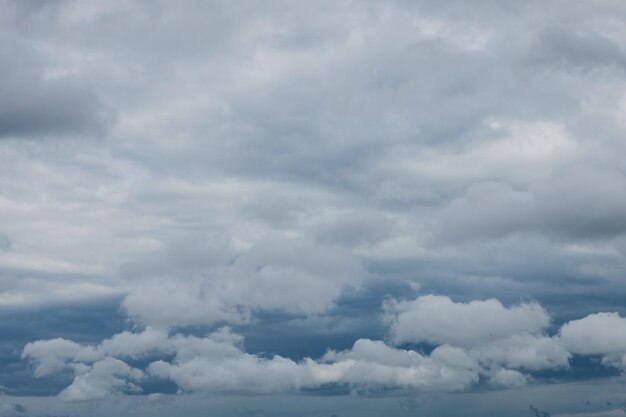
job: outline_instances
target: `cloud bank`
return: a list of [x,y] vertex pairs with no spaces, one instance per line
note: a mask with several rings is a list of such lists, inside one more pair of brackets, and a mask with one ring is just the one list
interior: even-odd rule
[[[36,376],[41,377],[65,370],[72,370],[74,381],[58,394],[62,399],[75,401],[96,400],[113,394],[141,392],[141,383],[151,378],[172,381],[184,392],[235,393],[285,393],[331,385],[348,387],[356,392],[389,389],[405,389],[421,391],[454,391],[465,390],[483,380],[496,387],[520,387],[531,381],[533,372],[554,369],[569,369],[572,355],[600,355],[605,365],[623,368],[626,345],[619,342],[622,335],[616,328],[625,324],[626,320],[615,313],[597,313],[563,324],[557,333],[550,335],[546,332],[550,318],[542,307],[532,302],[505,307],[496,299],[457,304],[445,296],[424,295],[411,301],[390,300],[385,306],[393,344],[425,342],[435,347],[427,354],[421,349],[407,349],[391,345],[381,340],[359,339],[347,350],[329,350],[319,359],[305,358],[299,361],[278,355],[265,356],[245,352],[243,337],[225,326],[203,337],[194,336],[162,328],[146,327],[142,332],[123,332],[103,341],[96,346],[83,345],[64,339],[42,340],[26,344],[21,357],[32,362]],[[140,359],[148,364],[142,369],[133,368],[126,362]]]

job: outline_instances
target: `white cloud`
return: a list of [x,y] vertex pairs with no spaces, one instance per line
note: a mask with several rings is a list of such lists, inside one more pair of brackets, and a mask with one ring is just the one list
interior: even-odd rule
[[121,359],[139,359],[151,361],[145,371],[150,377],[171,380],[186,392],[271,393],[296,391],[331,384],[338,384],[361,390],[376,390],[384,388],[399,388],[432,391],[450,391],[463,390],[477,383],[484,377],[492,385],[502,387],[519,387],[532,379],[532,371],[568,369],[571,354],[604,354],[606,365],[621,367],[623,359],[615,354],[624,351],[618,342],[623,319],[614,314],[601,313],[564,324],[558,336],[548,336],[544,332],[551,318],[537,303],[518,304],[507,308],[495,299],[465,303],[456,303],[444,296],[422,296],[412,301],[391,300],[384,305],[394,342],[432,343],[436,347],[427,355],[416,350],[393,347],[379,340],[358,339],[351,348],[343,351],[330,350],[319,360],[308,358],[298,361],[278,355],[268,356],[246,353],[242,336],[224,328],[202,337],[170,332],[160,328],[148,327],[139,333],[123,332],[103,341],[98,346],[87,346],[61,339],[33,342],[25,346],[22,357],[35,363],[35,376],[42,376],[70,368],[75,374],[74,381],[60,396],[69,400],[99,398],[121,392],[139,390],[142,371],[129,368]]
[[322,360],[330,363],[312,367],[312,371],[317,378],[324,382],[347,383],[352,386],[381,387],[398,387],[429,390],[461,390],[478,381],[480,370],[479,365],[468,356],[466,352],[462,349],[444,345],[437,348],[428,356],[424,356],[415,351],[398,349],[386,345],[381,341],[375,341],[367,339],[359,339],[350,350],[339,352],[329,351]]
[[351,349],[340,352],[329,351],[320,362],[305,358],[301,363],[279,356],[264,358],[246,353],[229,341],[216,340],[213,334],[203,339],[190,337],[177,339],[180,347],[172,362],[157,361],[149,365],[149,372],[154,376],[171,379],[187,391],[234,392],[280,392],[296,390],[303,388],[315,388],[325,384],[342,384],[358,388],[407,388],[431,390],[460,390],[478,381],[480,367],[466,355],[462,349],[444,346],[437,349],[429,356],[424,356],[415,351],[400,350],[387,346],[383,342],[364,339],[357,340]]
[[447,343],[463,347],[482,345],[521,333],[539,333],[549,325],[550,318],[544,309],[537,303],[521,303],[507,308],[495,299],[462,303],[456,303],[446,296],[425,295],[411,301],[389,300],[384,307],[391,327],[392,340],[398,344],[409,342],[439,344]]
[[620,368],[626,371],[626,319],[621,317],[618,313],[598,313],[591,314],[581,319],[569,321],[562,326],[559,333],[559,337],[562,344],[570,351],[577,354],[586,355],[599,355],[603,356],[602,361],[604,365]]
[[36,364],[34,374],[38,377],[48,375],[61,370],[66,367],[66,363],[70,360],[82,349],[81,345],[75,342],[59,338],[48,340],[42,340],[28,343],[23,349],[21,358],[33,360]]
[[327,312],[333,307],[343,289],[347,287],[357,288],[368,278],[368,274],[357,257],[343,249],[325,247],[297,239],[263,240],[231,261],[221,260],[222,264],[212,268],[210,264],[205,267],[184,271],[180,281],[172,281],[170,276],[143,281],[123,300],[123,307],[131,316],[144,323],[162,325],[182,325],[207,324],[218,322],[242,323],[248,320],[251,312],[258,310],[275,311],[308,315]]
[[494,341],[486,341],[480,345],[471,349],[471,356],[486,366],[500,365],[509,368],[531,370],[561,369],[569,367],[570,352],[560,343],[558,338],[526,333],[519,333]]
[[75,375],[73,382],[59,394],[60,398],[69,401],[86,401],[103,399],[115,394],[132,392],[131,393],[141,392],[141,388],[132,381],[137,381],[141,379],[144,374],[139,370],[131,367],[125,363],[117,359],[111,358],[105,358],[96,362],[90,366],[82,364],[74,364],[73,367]]
[[[175,355],[170,362],[162,360],[153,361],[147,368],[147,373],[153,377],[172,380],[183,390],[191,392],[234,392],[265,393],[295,391],[304,388],[315,388],[325,384],[339,384],[357,388],[405,388],[448,391],[461,390],[478,381],[481,368],[463,349],[442,345],[426,357],[415,351],[392,348],[381,341],[358,339],[352,348],[341,352],[330,351],[319,361],[307,358],[299,362],[280,356],[264,357],[244,352],[242,337],[224,328],[204,337],[187,336],[180,334],[164,337],[165,333],[149,329],[137,334],[125,332],[104,341],[96,347],[82,346],[72,342],[55,340],[34,342],[25,347],[23,357],[37,363],[36,375],[41,376],[63,369],[72,369],[75,375],[74,382],[59,394],[62,399],[73,401],[95,399],[122,392],[131,392],[141,389],[134,383],[141,379],[142,371],[131,368],[118,358],[161,357],[165,355]],[[76,348],[60,356],[58,349],[62,344]]]
[[518,387],[526,385],[529,379],[529,375],[525,375],[518,371],[507,369],[494,369],[490,374],[489,379],[489,383],[496,386],[505,387],[509,388],[512,387]]

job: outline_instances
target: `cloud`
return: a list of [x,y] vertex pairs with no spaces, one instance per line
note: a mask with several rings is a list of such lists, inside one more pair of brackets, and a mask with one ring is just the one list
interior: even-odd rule
[[626,64],[626,54],[620,44],[596,32],[578,32],[570,28],[558,27],[553,27],[545,30],[537,36],[536,45],[534,49],[535,59],[564,68],[578,67],[590,69],[600,66],[613,66],[623,69]]
[[528,376],[514,370],[504,369],[498,369],[493,371],[489,378],[489,382],[491,385],[503,387],[518,387],[526,385],[528,381]]
[[393,221],[376,213],[369,213],[357,212],[343,215],[319,226],[316,232],[318,240],[324,243],[337,244],[341,246],[353,247],[360,245],[375,245],[385,240],[393,235]]
[[478,381],[480,372],[480,366],[468,356],[466,352],[461,349],[445,345],[438,347],[426,357],[413,350],[401,350],[386,345],[381,341],[376,341],[361,339],[356,341],[352,349],[341,352],[335,352],[331,351],[324,356],[323,361],[333,361],[328,365],[321,365],[317,368],[313,368],[314,375],[319,379],[327,383],[347,382],[350,386],[380,387],[399,387],[426,390],[435,390],[452,391],[461,390]]
[[553,230],[561,235],[568,235],[576,238],[589,239],[615,236],[623,233],[626,229],[626,216],[623,212],[626,208],[626,177],[618,170],[612,168],[584,165],[568,166],[556,171],[553,175],[544,182],[537,184],[535,193],[539,211],[540,225]]
[[561,344],[557,338],[525,333],[520,333],[495,341],[488,341],[470,350],[471,356],[486,366],[493,367],[499,365],[508,368],[529,370],[564,369],[569,369],[569,360],[572,356],[569,350]]
[[[163,338],[153,336],[160,333],[148,328],[144,332],[136,334],[124,333],[104,341],[96,347],[81,346],[65,340],[67,345],[80,346],[80,349],[60,355],[57,349],[59,341],[38,341],[25,347],[23,357],[37,362],[36,375],[42,376],[63,368],[72,369],[75,375],[73,383],[59,394],[62,399],[76,401],[102,398],[116,393],[138,391],[140,387],[132,382],[142,379],[141,371],[131,368],[116,357],[127,358],[146,358],[174,354],[172,361],[154,360],[145,371],[153,377],[172,380],[183,390],[191,392],[230,392],[267,393],[292,391],[304,388],[316,388],[326,384],[336,384],[375,389],[384,388],[410,388],[432,390],[459,390],[478,381],[480,368],[462,349],[442,346],[426,357],[413,350],[398,350],[379,341],[364,339],[356,341],[351,349],[339,352],[329,351],[320,362],[307,358],[299,362],[277,355],[266,357],[246,353],[243,349],[243,338],[227,329],[221,329],[203,338],[178,334]],[[155,343],[146,343],[149,339]]]
[[105,358],[89,366],[82,364],[77,364],[73,366],[75,375],[74,380],[71,385],[66,388],[59,394],[60,398],[69,401],[87,401],[103,399],[117,393],[126,392],[136,393],[141,391],[140,387],[132,382],[140,379],[144,375],[141,371],[132,368],[122,361],[112,358]]
[[220,333],[203,339],[190,338],[179,338],[181,345],[172,363],[157,361],[150,364],[148,370],[151,375],[161,378],[173,380],[178,386],[187,391],[228,392],[259,392],[264,393],[288,391],[299,388],[307,382],[305,373],[299,364],[289,359],[277,356],[266,359],[245,353],[230,341],[222,339]]
[[482,182],[471,186],[462,197],[455,199],[441,212],[437,239],[453,244],[467,240],[500,238],[513,234],[545,234],[559,240],[572,240],[605,239],[620,235],[626,230],[626,180],[619,170],[585,164],[565,165],[544,178],[532,182],[529,189],[516,190],[511,184],[498,182]]
[[561,327],[559,336],[562,344],[570,351],[578,354],[589,355],[604,355],[609,356],[626,354],[626,320],[616,313],[595,313],[587,316],[581,319],[569,321]]
[[0,404],[0,414],[4,416],[16,415],[20,415],[27,412],[26,407],[19,403],[12,403],[4,402]]
[[[387,388],[410,388],[432,390],[460,390],[478,381],[480,368],[462,349],[442,346],[426,357],[413,350],[400,350],[386,345],[381,341],[363,339],[356,341],[351,349],[339,352],[330,351],[319,361],[307,358],[299,362],[277,355],[266,357],[246,353],[243,347],[243,338],[224,328],[203,337],[188,336],[181,334],[168,335],[149,328],[140,333],[122,333],[104,341],[95,347],[79,345],[69,341],[52,340],[30,343],[24,349],[23,357],[36,363],[35,376],[43,376],[62,369],[72,369],[75,375],[74,382],[60,393],[61,398],[72,401],[97,399],[123,391],[137,391],[139,387],[126,379],[137,381],[143,376],[139,370],[133,369],[117,358],[145,359],[173,355],[172,361],[159,360],[151,362],[145,371],[153,377],[172,380],[183,390],[191,392],[233,392],[262,393],[285,392],[331,384],[347,385],[352,387]],[[79,349],[59,351],[61,345]]]
[[41,340],[29,343],[23,348],[22,358],[31,360],[36,364],[35,371],[35,376],[45,376],[67,367],[67,363],[76,362],[92,363],[110,356],[128,359],[142,359],[152,353],[168,353],[172,350],[167,331],[150,327],[146,327],[143,331],[134,333],[126,331],[114,335],[110,338],[104,340],[96,346],[86,346],[64,339],[59,338],[47,340]]
[[[394,347],[381,340],[363,338],[356,340],[350,348],[343,350],[328,350],[320,359],[304,358],[297,361],[286,356],[248,353],[244,347],[244,337],[225,327],[202,337],[150,327],[140,332],[121,332],[95,346],[79,344],[65,339],[42,340],[26,344],[21,357],[34,363],[36,376],[40,377],[64,370],[74,371],[74,382],[59,394],[62,399],[76,401],[102,398],[124,392],[140,392],[142,379],[149,378],[173,381],[184,392],[243,393],[284,393],[329,386],[345,386],[358,391],[374,391],[384,389],[407,389],[421,391],[463,391],[485,380],[494,387],[520,387],[532,380],[534,372],[569,369],[572,355],[604,355],[604,365],[621,367],[626,348],[619,346],[621,319],[617,314],[601,313],[564,323],[556,335],[550,336],[544,333],[550,318],[538,304],[521,304],[506,308],[497,299],[458,304],[443,296],[422,296],[413,301],[389,301],[385,306],[386,314],[396,314],[396,321],[390,318],[392,341],[426,342],[434,346],[428,355],[417,350]],[[399,339],[398,324],[403,321],[412,325],[411,339]],[[144,371],[132,368],[121,360],[132,360],[147,364]]]
[[59,338],[56,339],[35,341],[27,344],[22,353],[22,359],[32,358],[36,360],[35,376],[39,377],[51,374],[65,368],[67,361],[71,359],[81,350],[81,346],[75,342]]
[[6,252],[12,250],[12,246],[11,242],[7,236],[1,233],[0,234],[0,251],[2,252]]
[[[70,401],[84,401],[101,399],[120,392],[137,392],[141,391],[140,387],[127,380],[138,380],[144,375],[141,371],[132,368],[120,360],[109,356],[120,352],[118,348],[108,353],[107,350],[121,340],[128,341],[133,338],[137,339],[142,337],[137,335],[129,336],[122,334],[100,344],[100,351],[96,352],[92,349],[64,339],[43,340],[30,343],[25,346],[21,356],[25,359],[29,359],[36,364],[34,373],[35,377],[43,377],[64,370],[71,370],[75,376],[72,384],[65,388],[59,395],[62,399]],[[133,357],[133,345],[125,345],[128,350],[124,355]],[[155,349],[152,344],[146,349]],[[150,329],[142,334],[150,334]]]
[[[359,391],[393,388],[424,390],[469,389],[474,386],[515,387],[567,369],[572,355],[599,355],[608,366],[620,366],[624,352],[608,330],[621,325],[614,319],[598,334],[573,320],[557,335],[551,326],[600,311],[622,312],[626,258],[625,104],[624,57],[626,42],[623,8],[616,1],[583,2],[564,8],[557,2],[480,2],[480,8],[457,1],[314,2],[309,4],[272,1],[261,3],[78,1],[40,2],[3,0],[0,21],[0,191],[0,309],[13,312],[116,297],[135,331],[113,330],[102,343],[78,344],[33,324],[23,354],[39,376],[74,373],[75,382],[68,398],[96,398],[155,384],[157,374],[187,391],[283,392],[336,384]],[[419,282],[426,296],[406,301],[406,282]],[[384,298],[390,334],[375,319]],[[234,326],[231,334],[199,335],[226,324]],[[116,362],[96,365],[110,357],[138,367],[144,377]],[[226,384],[222,389],[210,371],[219,371]],[[0,359],[0,372],[14,372]],[[98,340],[106,326],[95,326]],[[341,323],[327,332],[326,323]],[[335,350],[320,359],[325,347]]]
[[524,303],[507,308],[495,299],[465,303],[456,303],[446,296],[425,295],[411,301],[389,300],[385,307],[391,327],[392,341],[397,344],[409,342],[420,343],[443,344],[447,343],[459,346],[468,347],[485,344],[485,342],[495,341],[521,333],[539,333],[549,325],[550,318],[544,309],[536,303]]
[[451,242],[457,242],[470,238],[475,239],[479,237],[488,238],[505,236],[515,232],[529,230],[532,226],[533,220],[534,201],[532,195],[527,192],[517,191],[509,184],[505,183],[486,182],[473,185],[469,188],[464,196],[453,201],[441,212],[439,238]]
[[465,303],[454,303],[450,298],[443,296],[425,295],[411,301],[388,300],[385,306],[386,319],[390,326],[391,339],[395,344],[412,343],[426,343],[437,346],[447,344],[465,349],[469,358],[492,373],[490,377],[495,385],[506,385],[505,380],[510,377],[512,386],[529,377],[504,371],[519,369],[530,371],[569,368],[570,352],[562,346],[559,339],[545,334],[551,318],[538,303],[527,303],[515,305],[508,308],[495,299]]
[[167,275],[161,279],[144,281],[125,298],[122,306],[132,316],[145,323],[164,325],[180,325],[209,324],[217,322],[247,322],[252,311],[260,310],[309,315],[327,312],[333,307],[345,287],[356,288],[367,279],[368,274],[358,259],[345,250],[327,248],[302,240],[286,239],[260,242],[237,257],[228,265],[229,259],[221,259],[222,267],[211,269],[210,263],[202,263],[199,268],[188,272],[190,276],[182,277],[181,281],[172,282]]
[[53,77],[45,77],[46,63],[24,42],[12,41],[10,35],[0,32],[0,57],[2,57],[0,67],[0,97],[4,97],[0,106],[0,138],[13,138],[28,137],[32,138],[56,136],[69,134],[74,135],[99,136],[109,128],[114,120],[114,111],[103,104],[97,93],[85,81],[73,76]]
[[[98,282],[98,290],[89,291],[57,279],[35,279],[33,285],[19,283],[2,304],[25,306],[129,292],[128,311],[145,322],[245,321],[260,300],[202,301],[214,288],[204,282],[188,284],[178,298],[196,305],[187,318],[163,297],[181,274],[164,275],[150,283],[131,282],[123,271],[128,265],[142,263],[147,276],[147,257],[163,257],[162,246],[178,245],[179,254],[172,256],[171,270],[185,270],[201,258],[180,256],[197,251],[198,240],[180,238],[191,230],[224,235],[223,240],[237,247],[228,261],[260,242],[303,239],[332,252],[337,245],[361,259],[365,268],[382,259],[396,261],[395,271],[411,262],[429,266],[427,275],[457,275],[454,250],[440,250],[440,245],[461,246],[481,241],[501,242],[514,236],[538,235],[520,246],[548,248],[555,258],[563,242],[614,239],[623,235],[622,168],[610,131],[621,132],[620,74],[595,71],[582,73],[576,68],[613,66],[622,47],[615,7],[607,3],[588,14],[583,6],[557,12],[551,8],[540,20],[530,4],[502,7],[486,2],[489,12],[480,16],[461,4],[364,3],[354,7],[328,2],[318,7],[272,4],[266,7],[127,3],[83,5],[72,1],[39,5],[8,1],[3,19],[7,39],[16,39],[23,53],[13,54],[14,41],[6,41],[8,58],[1,70],[16,76],[15,89],[29,87],[25,99],[35,120],[22,125],[19,135],[41,138],[57,132],[85,137],[108,128],[107,140],[96,144],[55,141],[58,145],[2,143],[4,201],[2,215],[9,219],[6,232],[21,247],[3,262],[21,265],[18,274],[34,275],[33,269],[89,271],[88,281]],[[321,298],[297,313],[326,311],[338,300],[334,288]],[[520,268],[484,261],[489,273],[509,280]],[[542,274],[562,277],[571,273],[569,261],[546,264]],[[111,126],[101,117],[107,104],[116,109],[117,123]],[[489,258],[489,245],[473,247],[473,257]],[[298,307],[277,299],[276,310],[292,312]],[[529,283],[520,291],[534,297],[542,292]],[[149,293],[166,305],[150,310]],[[58,297],[66,286],[75,297]],[[517,250],[494,242],[512,256]],[[573,71],[554,71],[553,62]],[[53,245],[56,236],[63,236],[64,245]],[[165,262],[153,262],[152,268],[166,268]],[[38,292],[42,282],[54,287]],[[546,236],[556,241],[536,243]]]

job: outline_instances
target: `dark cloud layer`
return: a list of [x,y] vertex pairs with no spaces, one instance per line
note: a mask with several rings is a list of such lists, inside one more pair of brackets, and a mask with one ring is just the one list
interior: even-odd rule
[[0,36],[0,94],[3,98],[0,108],[0,138],[27,137],[31,138],[56,136],[69,134],[90,136],[102,134],[113,121],[113,111],[104,106],[93,89],[89,85],[90,81],[69,75],[57,76],[45,73],[45,62],[33,49],[29,43],[15,40],[14,35],[1,31]]

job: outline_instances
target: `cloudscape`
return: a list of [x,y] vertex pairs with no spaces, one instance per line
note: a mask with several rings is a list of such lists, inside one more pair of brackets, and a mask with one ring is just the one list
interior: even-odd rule
[[614,417],[626,415],[626,8],[623,0],[474,0],[167,1],[163,0],[0,0],[0,417],[174,416],[187,417],[457,417]]

